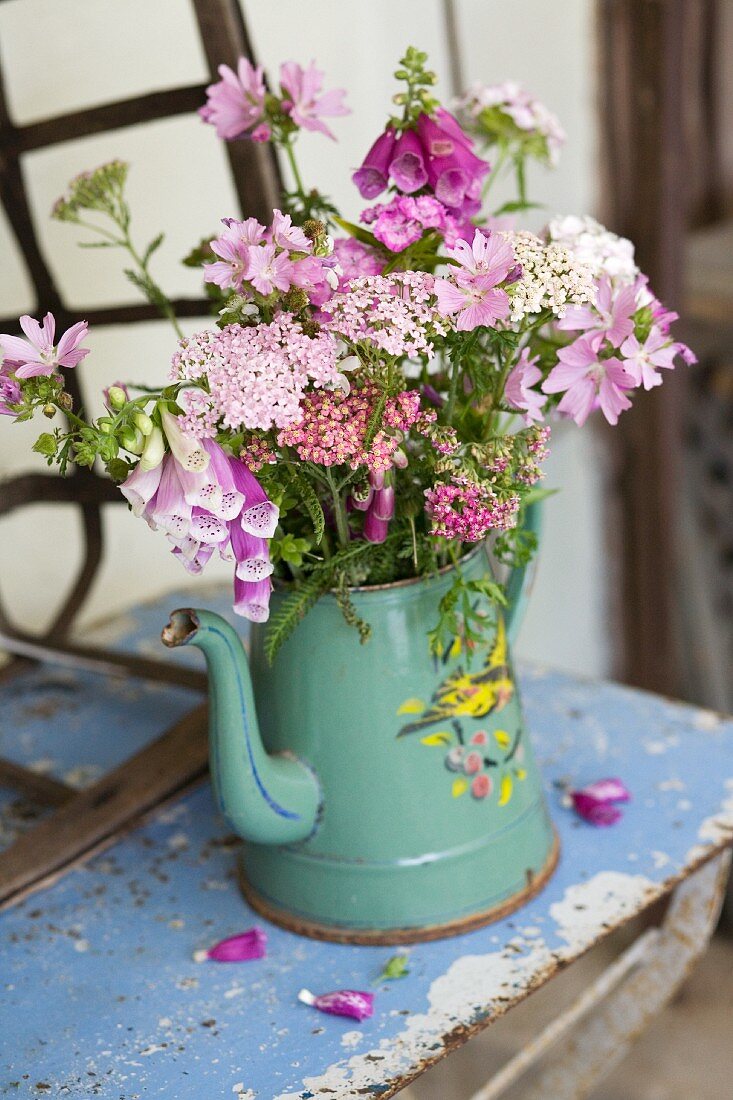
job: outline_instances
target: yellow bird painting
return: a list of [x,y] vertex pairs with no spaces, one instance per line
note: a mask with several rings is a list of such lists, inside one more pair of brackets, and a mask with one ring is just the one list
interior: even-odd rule
[[398,737],[422,730],[432,725],[462,718],[479,719],[503,709],[514,695],[514,685],[507,662],[507,639],[503,618],[499,617],[494,643],[480,669],[473,673],[464,671],[463,667],[458,668],[440,684],[427,708],[416,700],[408,700],[400,709],[400,713],[417,713],[420,708],[424,712],[401,728]]

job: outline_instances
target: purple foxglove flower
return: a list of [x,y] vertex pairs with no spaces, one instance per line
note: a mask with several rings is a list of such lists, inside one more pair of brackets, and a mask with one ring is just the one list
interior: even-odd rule
[[394,486],[387,485],[375,492],[371,507],[371,511],[377,520],[390,521],[394,516],[395,500]]
[[359,1021],[369,1018],[373,1015],[373,1009],[374,995],[368,992],[349,990],[342,990],[322,995],[315,995],[303,988],[298,995],[298,999],[303,1003],[316,1008],[320,1011],[328,1014],[351,1017]]
[[598,781],[578,790],[571,790],[569,794],[574,811],[584,820],[590,824],[603,827],[615,824],[622,816],[621,811],[613,804],[617,802],[629,802],[631,794],[621,780],[614,778]]
[[423,394],[429,402],[437,408],[441,408],[445,404],[443,396],[429,384],[425,383],[422,387]]
[[271,580],[267,578],[254,582],[243,580],[235,574],[234,583],[234,593],[235,597],[233,607],[234,611],[251,621],[260,623],[266,622],[269,617],[269,604],[272,587]]
[[241,581],[256,582],[268,577],[273,573],[274,567],[269,558],[268,544],[266,540],[255,536],[243,530],[240,524],[235,522],[230,525],[232,549],[236,563],[235,574]]
[[372,543],[377,544],[383,543],[387,537],[389,525],[389,521],[378,518],[371,508],[366,514],[366,517],[363,530],[363,535],[366,540]]
[[260,928],[254,927],[244,932],[227,938],[207,949],[195,952],[194,957],[195,961],[237,962],[248,961],[265,957],[267,938],[266,933]]
[[77,366],[90,351],[79,346],[86,337],[88,328],[87,321],[77,322],[60,337],[58,344],[54,344],[56,322],[53,314],[49,312],[45,316],[42,324],[28,315],[20,316],[19,323],[27,339],[0,333],[0,345],[5,357],[5,368],[13,370],[17,378],[22,379],[41,375],[50,376],[59,367],[73,368]]
[[481,181],[489,170],[489,165],[472,152],[470,142],[454,118],[444,111],[438,110],[433,118],[424,113],[419,116],[417,122],[417,132],[424,151],[429,185],[438,199],[449,207],[460,208],[467,197],[473,202],[477,201],[472,184]]
[[181,429],[179,423],[179,418],[165,409],[161,414],[161,419],[164,433],[169,446],[177,461],[184,469],[192,471],[203,471],[208,467],[210,459],[200,440],[184,433]]
[[396,141],[396,135],[394,129],[388,128],[380,136],[368,151],[360,168],[353,173],[352,179],[362,197],[369,200],[375,198],[385,190],[388,183],[389,169],[393,158]]
[[350,497],[351,506],[358,511],[368,511],[371,505],[374,495],[374,490],[371,485],[364,487],[355,487],[352,491]]
[[397,141],[389,168],[389,175],[400,191],[410,194],[419,190],[427,184],[428,174],[425,166],[423,149],[419,138],[414,130],[405,130]]

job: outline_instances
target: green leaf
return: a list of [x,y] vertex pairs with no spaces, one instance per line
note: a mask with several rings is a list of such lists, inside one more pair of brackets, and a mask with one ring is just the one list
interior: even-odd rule
[[148,261],[156,250],[160,247],[164,240],[165,234],[161,232],[149,244],[143,256],[143,265],[147,265]]
[[544,204],[526,201],[514,200],[505,203],[492,214],[495,218],[510,213],[522,212],[531,209],[539,209],[544,207]]
[[371,232],[358,225],[345,220],[339,217],[335,217],[334,220],[345,232],[360,242],[376,248],[380,248],[379,242]]
[[387,962],[376,980],[376,984],[386,981],[397,980],[406,977],[410,972],[408,964],[409,960],[408,954],[398,954],[390,958]]
[[310,483],[295,466],[286,466],[284,471],[292,487],[298,495],[310,518],[313,528],[316,546],[321,544],[325,527],[325,519],[322,506],[314,489]]
[[57,451],[57,442],[55,436],[50,433],[42,433],[35,442],[32,447],[33,451],[46,457],[51,458],[55,456]]

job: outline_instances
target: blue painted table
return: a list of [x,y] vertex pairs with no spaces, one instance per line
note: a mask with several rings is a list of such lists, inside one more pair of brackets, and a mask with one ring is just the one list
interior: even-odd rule
[[[608,1012],[617,1021],[611,1037],[617,1054],[625,1036],[657,1010],[711,930],[733,824],[733,720],[609,684],[585,682],[537,668],[525,668],[521,678],[528,719],[537,747],[562,848],[559,869],[543,893],[521,911],[485,930],[411,949],[409,976],[376,989],[375,1015],[362,1023],[321,1015],[296,1000],[302,986],[318,993],[345,987],[369,989],[394,949],[321,944],[269,926],[267,958],[246,964],[194,963],[196,950],[258,923],[237,892],[234,845],[203,784],[155,813],[138,829],[45,891],[0,914],[0,1096],[99,1096],[124,1100],[165,1095],[180,1100],[337,1098],[392,1095],[433,1062],[500,1015],[611,931],[670,890],[677,891],[664,927],[652,933],[538,1045],[538,1053],[551,1047],[542,1095],[556,1099],[586,1094],[567,1080],[598,1074],[610,1059]],[[146,685],[41,666],[4,686],[0,754],[80,786],[97,777],[185,713],[195,700],[185,689]],[[556,780],[579,785],[606,775],[620,775],[634,792],[622,821],[612,829],[594,830],[564,808]],[[97,639],[160,656],[157,638],[168,609],[191,599],[179,593],[129,614],[97,633]],[[0,842],[23,826],[24,808],[10,794],[0,799]],[[523,1070],[528,1054],[479,1094],[488,1100]],[[198,590],[196,602],[220,609],[220,594]],[[178,660],[197,660],[198,654],[178,651]],[[576,1029],[572,1045],[562,1039],[572,1024]]]

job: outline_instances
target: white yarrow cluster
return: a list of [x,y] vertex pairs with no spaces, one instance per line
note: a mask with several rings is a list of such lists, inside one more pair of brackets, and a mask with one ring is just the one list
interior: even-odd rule
[[619,284],[632,284],[640,273],[634,259],[634,246],[630,240],[616,235],[590,216],[556,216],[549,223],[546,230],[547,239],[566,248],[584,263],[590,266],[596,279],[607,276]]
[[518,263],[522,269],[522,277],[508,288],[510,299],[510,320],[514,323],[521,322],[525,317],[538,314],[549,308],[558,317],[562,317],[569,306],[595,301],[596,288],[592,269],[565,248],[553,243],[546,243],[529,231],[502,234],[511,242]]

